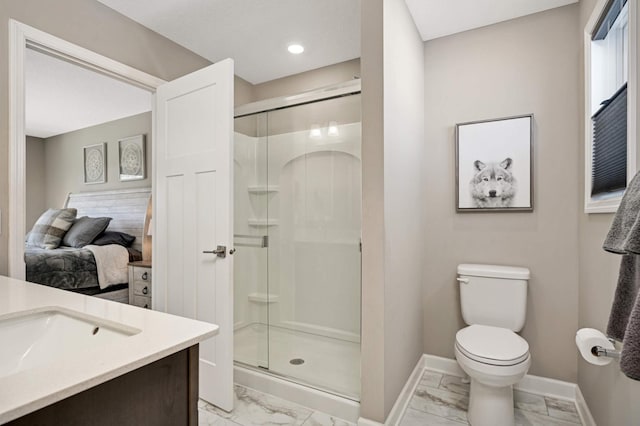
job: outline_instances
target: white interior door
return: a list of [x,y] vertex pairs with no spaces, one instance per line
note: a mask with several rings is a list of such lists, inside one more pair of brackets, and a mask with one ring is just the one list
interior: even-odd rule
[[[160,86],[156,92],[154,161],[155,175],[153,270],[154,274],[153,309],[220,325],[219,335],[200,344],[200,398],[229,412],[233,407],[233,322],[232,257],[228,252],[232,244],[233,216],[233,174],[232,163],[233,117],[233,61],[228,59]],[[219,246],[226,246],[226,258],[212,253]]]

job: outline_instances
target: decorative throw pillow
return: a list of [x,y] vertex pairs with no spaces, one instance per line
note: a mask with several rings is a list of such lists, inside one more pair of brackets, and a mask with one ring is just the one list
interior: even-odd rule
[[63,245],[76,248],[81,248],[93,242],[108,226],[112,218],[106,217],[91,218],[91,217],[84,216],[77,219],[65,235],[62,242]]
[[44,248],[45,249],[54,249],[60,246],[62,240],[66,233],[72,225],[77,215],[77,210],[74,208],[66,209],[49,209],[41,215],[28,235],[27,242],[28,246]]
[[105,231],[94,240],[92,244],[101,246],[105,245],[114,244],[120,245],[127,248],[131,246],[134,241],[135,241],[136,237],[132,235],[126,233],[114,231]]

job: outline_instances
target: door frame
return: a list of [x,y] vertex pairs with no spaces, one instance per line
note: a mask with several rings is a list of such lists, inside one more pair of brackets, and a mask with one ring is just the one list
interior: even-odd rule
[[[25,112],[25,52],[28,47],[58,58],[143,88],[155,94],[156,88],[165,82],[164,80],[32,27],[10,18],[9,25],[9,187],[9,218],[7,227],[9,234],[8,259],[8,273],[11,278],[25,279],[24,246],[24,236],[26,232],[26,153]],[[152,170],[152,192],[155,185],[155,175]]]

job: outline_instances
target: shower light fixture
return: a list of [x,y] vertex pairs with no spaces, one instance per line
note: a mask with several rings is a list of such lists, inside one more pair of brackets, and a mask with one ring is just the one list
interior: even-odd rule
[[339,135],[338,125],[336,121],[330,121],[327,133],[328,136],[335,137]]
[[313,124],[311,127],[309,135],[310,138],[314,139],[318,139],[322,137],[322,133],[319,125],[317,124]]
[[288,51],[292,54],[300,54],[304,52],[304,48],[302,45],[298,44],[292,44],[288,46]]

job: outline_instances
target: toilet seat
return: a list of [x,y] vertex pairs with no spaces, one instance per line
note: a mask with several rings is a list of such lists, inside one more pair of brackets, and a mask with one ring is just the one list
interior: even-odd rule
[[526,360],[529,356],[529,346],[526,340],[510,330],[505,328],[481,325],[476,324],[464,328],[458,331],[456,335],[456,346],[462,354],[471,359],[480,363],[498,366],[510,366],[518,364]]

